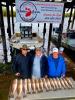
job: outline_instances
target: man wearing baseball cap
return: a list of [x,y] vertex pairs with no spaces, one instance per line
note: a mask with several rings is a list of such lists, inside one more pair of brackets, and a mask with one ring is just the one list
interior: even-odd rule
[[48,62],[47,58],[42,52],[42,48],[38,47],[35,49],[35,54],[33,58],[32,72],[32,78],[34,78],[38,79],[43,77],[47,77],[48,75],[47,76],[48,72]]
[[58,48],[54,47],[52,51],[52,55],[51,53],[48,58],[49,69],[48,73],[49,77],[55,78],[54,77],[56,78],[57,77],[64,77],[66,72],[66,68],[64,58],[63,59],[62,55],[59,54]]
[[59,49],[59,53],[64,56],[64,52],[62,51],[64,51],[64,47],[60,47]]

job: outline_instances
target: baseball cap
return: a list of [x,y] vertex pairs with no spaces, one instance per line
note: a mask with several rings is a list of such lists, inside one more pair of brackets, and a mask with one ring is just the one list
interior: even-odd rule
[[63,49],[65,48],[61,47],[60,46],[59,51],[63,52],[65,50]]
[[42,48],[38,47],[35,49],[41,51],[41,49]]
[[58,52],[58,48],[54,47],[52,51],[54,54],[54,52]]

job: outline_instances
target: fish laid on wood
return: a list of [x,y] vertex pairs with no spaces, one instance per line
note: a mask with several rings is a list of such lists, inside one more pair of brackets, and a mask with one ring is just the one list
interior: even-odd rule
[[18,99],[21,98],[22,88],[22,79],[20,79],[18,80],[17,91],[17,97]]
[[74,87],[70,79],[70,78],[67,77],[65,78],[68,83],[71,87],[72,89]]
[[14,97],[15,92],[16,94],[17,86],[17,79],[14,79],[12,85],[10,89],[9,95],[10,97]]
[[32,79],[31,82],[32,92],[35,93],[36,93],[36,88],[35,83],[35,79]]
[[71,88],[66,79],[64,78],[63,77],[64,84],[65,84],[67,88]]
[[52,90],[52,89],[49,79],[47,77],[46,81],[47,79],[46,83],[47,81],[48,90]]
[[23,97],[26,97],[28,89],[27,88],[27,79],[24,79],[23,82]]
[[36,79],[35,82],[36,87],[36,91],[39,92],[41,91],[39,83],[39,79]]
[[48,91],[48,87],[46,81],[46,80],[47,79],[43,78],[43,87],[44,87],[46,91]]
[[56,82],[56,78],[53,78],[53,79],[56,89],[59,89],[58,82],[57,80]]
[[64,83],[63,78],[60,78],[60,81],[63,88],[66,89],[66,85]]
[[58,85],[59,89],[62,89],[62,86],[59,78],[56,78]]
[[41,79],[39,79],[39,83],[40,89],[42,92],[44,89],[43,84],[43,80]]
[[52,90],[56,90],[56,89],[53,79],[50,78],[49,80],[52,88]]
[[31,93],[32,91],[31,84],[31,80],[29,79],[27,80],[28,88],[28,93]]

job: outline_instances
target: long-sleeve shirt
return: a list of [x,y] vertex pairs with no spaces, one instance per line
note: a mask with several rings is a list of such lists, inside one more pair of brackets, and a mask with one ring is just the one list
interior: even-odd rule
[[64,59],[60,54],[59,57],[57,60],[53,59],[53,56],[51,54],[48,58],[49,69],[48,73],[49,77],[63,77],[61,76],[65,75],[66,71],[66,67]]
[[31,69],[31,65],[30,58],[27,54],[27,56],[25,56],[21,54],[20,54],[16,56],[15,57],[13,61],[13,66],[12,67],[14,72],[16,73],[20,73],[20,77],[25,78],[30,78]]
[[[48,75],[48,61],[47,61],[47,57],[45,55],[42,55],[39,59],[37,58],[35,59],[36,56],[33,57],[33,59],[32,59],[32,76],[33,74],[37,74],[38,77],[37,78],[39,78],[39,77],[45,77],[46,75]],[[37,72],[36,73],[33,70],[35,70],[39,72],[39,74]],[[34,67],[35,64],[37,65]],[[37,61],[38,60],[38,62]],[[40,64],[40,66],[39,65]],[[39,63],[40,62],[40,63]],[[36,78],[36,77],[35,78]]]
[[39,78],[41,77],[41,72],[40,63],[41,57],[35,56],[33,64],[32,75],[32,77]]

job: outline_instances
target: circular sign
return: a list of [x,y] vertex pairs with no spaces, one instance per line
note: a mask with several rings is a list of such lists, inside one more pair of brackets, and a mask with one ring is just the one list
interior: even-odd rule
[[20,6],[19,14],[22,20],[26,22],[31,22],[36,18],[37,14],[37,9],[35,5],[31,2],[23,2]]

